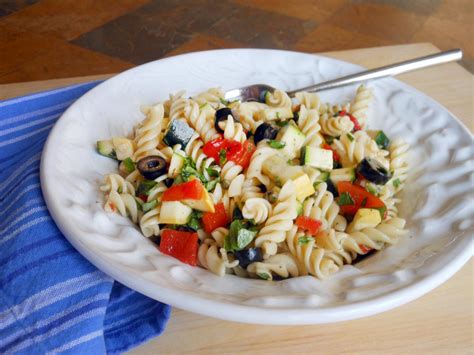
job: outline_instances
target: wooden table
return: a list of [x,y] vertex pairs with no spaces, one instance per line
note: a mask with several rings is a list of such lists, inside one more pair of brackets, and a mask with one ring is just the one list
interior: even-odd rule
[[[194,352],[208,353],[213,352],[291,353],[338,353],[345,352],[358,353],[362,352],[415,353],[470,353],[474,352],[473,333],[473,271],[474,263],[472,259],[461,270],[446,283],[419,299],[396,309],[371,317],[328,325],[302,326],[265,326],[234,323],[202,316],[174,308],[168,327],[163,335],[133,350],[131,354]],[[474,130],[473,110],[473,75],[457,64],[452,63],[441,66],[399,76],[399,79],[411,85],[440,102],[465,123],[470,129]],[[437,48],[430,44],[424,43],[325,53],[324,55],[348,61],[368,67],[374,67],[393,62],[438,52]],[[73,78],[14,84],[0,85],[0,99],[11,97],[60,86],[109,77],[109,75]]]

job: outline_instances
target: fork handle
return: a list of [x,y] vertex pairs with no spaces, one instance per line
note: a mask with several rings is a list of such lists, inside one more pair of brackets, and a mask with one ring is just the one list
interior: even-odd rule
[[415,70],[448,62],[460,60],[463,54],[461,49],[454,49],[451,50],[401,62],[361,72],[336,79],[313,85],[296,90],[290,91],[287,93],[292,98],[298,91],[305,91],[312,92],[326,90],[357,83],[384,77],[393,76]]

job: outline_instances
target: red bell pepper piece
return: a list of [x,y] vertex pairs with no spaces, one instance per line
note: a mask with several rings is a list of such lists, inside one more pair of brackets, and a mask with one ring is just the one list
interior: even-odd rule
[[[252,156],[256,149],[255,145],[251,142],[251,141],[247,140],[243,143],[243,147],[242,149],[239,153],[239,155],[232,156],[228,156],[228,160],[232,161],[241,166],[245,169],[248,167]],[[230,155],[230,151],[228,154]]]
[[209,212],[205,212],[202,217],[202,221],[203,225],[205,231],[209,233],[220,227],[224,227],[228,225],[229,221],[225,207],[223,203],[218,203],[215,207],[215,213]]
[[208,142],[203,146],[203,150],[204,154],[212,158],[217,162],[219,162],[219,153],[222,149],[226,149],[226,140],[224,140],[221,136],[209,142]]
[[361,244],[359,244],[359,247],[363,253],[363,254],[367,254],[368,252],[372,250],[372,248],[368,248],[365,246]]
[[322,224],[322,222],[318,220],[305,216],[298,216],[296,219],[295,223],[300,229],[304,230],[310,234],[311,235],[316,235],[318,232]]
[[340,196],[343,193],[348,193],[351,197],[355,204],[351,205],[346,205],[340,206],[341,212],[346,215],[355,215],[360,207],[361,208],[387,209],[383,201],[360,186],[352,184],[351,182],[337,182],[337,189]]
[[161,236],[160,246],[159,248],[162,253],[169,255],[183,262],[193,266],[197,266],[198,242],[198,236],[196,232],[189,232],[166,229],[162,231]]
[[221,136],[205,144],[203,148],[203,152],[208,156],[213,158],[216,162],[220,162],[220,152],[225,149],[226,155],[226,161],[232,161],[241,166],[245,168],[249,165],[250,159],[252,155],[255,150],[253,143],[247,140],[243,144],[239,142],[233,140],[223,139]]
[[190,181],[176,185],[172,186],[163,193],[162,197],[162,201],[170,201],[193,200],[199,200],[203,197],[204,191],[204,187],[200,181],[196,179]]
[[340,157],[339,155],[329,144],[325,143],[322,146],[323,149],[332,151],[333,156],[333,160],[337,162],[340,161]]

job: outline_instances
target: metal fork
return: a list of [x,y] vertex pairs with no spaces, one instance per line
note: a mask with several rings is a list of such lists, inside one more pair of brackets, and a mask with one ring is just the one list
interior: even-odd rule
[[[453,49],[448,51],[409,60],[369,70],[332,80],[287,92],[290,97],[294,97],[297,92],[302,91],[314,92],[326,90],[385,77],[392,76],[427,67],[462,59],[462,49]],[[229,101],[241,100],[242,101],[263,101],[263,95],[267,92],[273,92],[275,88],[265,84],[254,84],[247,86],[230,90],[225,93],[225,99]]]

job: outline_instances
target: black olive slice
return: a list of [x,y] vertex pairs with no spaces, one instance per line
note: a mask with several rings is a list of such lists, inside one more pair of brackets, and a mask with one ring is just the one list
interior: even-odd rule
[[220,122],[226,122],[228,118],[229,115],[231,115],[236,123],[240,121],[234,117],[230,108],[222,108],[218,110],[217,110],[215,114],[215,127],[218,132],[222,133],[224,132],[222,128],[219,125]]
[[261,248],[250,248],[234,252],[234,255],[237,260],[239,260],[239,265],[244,268],[246,268],[249,264],[254,262],[263,261],[263,253]]
[[148,156],[138,160],[137,167],[140,173],[144,178],[149,180],[153,180],[167,173],[167,166],[166,162],[162,157],[156,156]]
[[391,175],[377,160],[370,158],[364,158],[359,164],[356,169],[357,173],[361,175],[366,179],[371,182],[375,184],[381,185],[385,185],[390,179]]
[[275,139],[278,133],[278,128],[267,123],[261,123],[257,128],[254,135],[254,140],[255,144],[265,139]]

